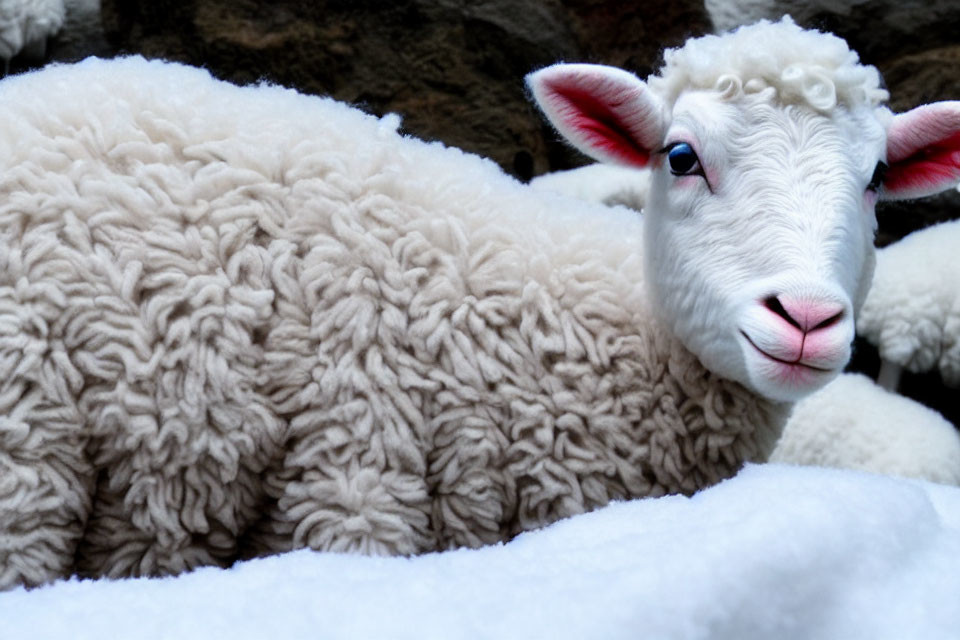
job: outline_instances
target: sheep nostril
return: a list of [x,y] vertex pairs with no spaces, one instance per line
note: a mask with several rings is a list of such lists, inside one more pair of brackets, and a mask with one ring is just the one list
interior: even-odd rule
[[796,299],[786,296],[769,296],[763,300],[762,304],[769,311],[779,317],[790,325],[804,334],[829,328],[841,322],[845,315],[843,306],[833,302]]
[[827,328],[837,323],[843,318],[844,312],[840,311],[812,327],[809,331],[814,331]]
[[803,329],[798,321],[790,315],[788,311],[783,306],[779,299],[775,296],[770,296],[763,301],[766,308],[783,319],[791,325],[802,331]]

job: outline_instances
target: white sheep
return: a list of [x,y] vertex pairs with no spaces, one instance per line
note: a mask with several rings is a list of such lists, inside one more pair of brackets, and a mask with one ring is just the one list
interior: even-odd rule
[[935,411],[905,397],[885,390],[865,376],[858,374],[845,374],[797,403],[770,458],[771,462],[844,468],[927,480],[944,484],[960,485],[960,438],[955,427]]
[[882,381],[887,388],[896,389],[900,368],[918,373],[938,369],[945,385],[960,386],[960,220],[940,224],[912,233],[898,242],[878,251],[876,268],[871,289],[857,322],[858,333],[877,347],[884,366]]
[[547,191],[590,202],[595,202],[611,206],[622,205],[641,212],[646,201],[650,180],[649,170],[599,163],[573,169],[553,172],[536,177],[530,181],[530,186],[538,190]]
[[890,163],[887,194],[896,195],[923,178],[928,193],[955,186],[957,176],[916,160],[926,148],[960,139],[960,107],[948,102],[894,117],[884,106],[878,76],[838,39],[781,22],[687,42],[647,84],[625,71],[592,65],[555,65],[531,75],[529,86],[547,115],[577,146],[597,156],[654,170],[645,216],[538,192],[505,176],[490,161],[397,135],[395,120],[380,121],[339,103],[269,86],[241,88],[217,81],[202,70],[134,58],[59,66],[6,79],[0,90],[0,586],[34,585],[76,572],[87,576],[160,574],[295,548],[401,554],[491,543],[619,498],[693,492],[735,473],[744,461],[767,459],[792,402],[835,378],[849,357],[854,314],[870,281],[878,167]]
[[22,52],[42,59],[48,38],[55,35],[63,25],[66,13],[64,0],[0,0],[0,57],[4,62],[4,75],[8,74],[10,60]]
[[869,0],[808,0],[801,2],[786,0],[705,0],[704,5],[715,32],[720,33],[728,31],[741,25],[748,24],[763,19],[776,19],[788,13],[801,24],[808,23],[820,13],[829,12],[847,16],[855,8],[866,3]]

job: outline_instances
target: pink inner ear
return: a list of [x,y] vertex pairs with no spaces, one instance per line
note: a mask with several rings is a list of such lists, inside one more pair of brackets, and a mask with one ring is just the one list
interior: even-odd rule
[[910,156],[892,164],[887,174],[884,185],[887,190],[895,192],[920,192],[939,191],[946,185],[960,180],[960,131],[943,140],[921,149]]
[[960,102],[942,102],[923,106],[895,117],[888,131],[887,157],[890,166],[884,181],[884,196],[892,199],[922,197],[951,188],[960,182]]
[[639,144],[634,138],[627,125],[610,105],[620,106],[628,101],[629,96],[607,96],[605,101],[598,99],[594,94],[575,85],[569,86],[559,81],[548,81],[545,85],[550,100],[572,137],[579,137],[594,152],[608,156],[610,160],[633,166],[644,167],[649,163],[650,151]]

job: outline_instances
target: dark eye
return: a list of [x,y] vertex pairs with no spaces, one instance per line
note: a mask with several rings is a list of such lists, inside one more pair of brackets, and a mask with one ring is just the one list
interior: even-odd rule
[[876,166],[875,170],[866,189],[878,192],[883,183],[888,169],[888,165],[881,161]]
[[681,142],[675,144],[668,149],[668,160],[670,167],[671,173],[678,176],[696,174],[700,172],[700,163],[696,154],[688,143]]

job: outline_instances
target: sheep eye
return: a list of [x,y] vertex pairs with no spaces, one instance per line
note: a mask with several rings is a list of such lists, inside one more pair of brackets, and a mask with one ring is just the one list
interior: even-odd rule
[[878,192],[883,183],[889,166],[882,161],[877,163],[875,170],[866,189]]
[[696,154],[688,143],[680,142],[673,145],[667,150],[668,160],[670,167],[671,173],[678,176],[695,174],[700,172],[700,163]]

